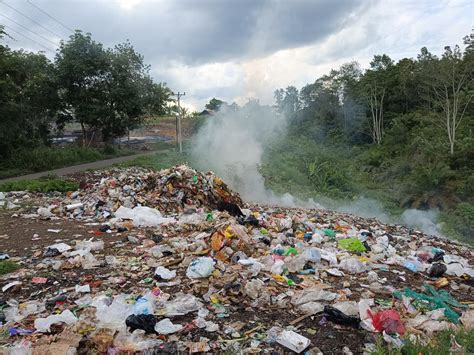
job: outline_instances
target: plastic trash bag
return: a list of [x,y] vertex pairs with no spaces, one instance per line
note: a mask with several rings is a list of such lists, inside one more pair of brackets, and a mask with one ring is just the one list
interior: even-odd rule
[[327,291],[326,291],[316,287],[312,287],[314,288],[309,288],[305,289],[300,292],[296,292],[291,301],[291,303],[298,306],[304,304],[308,302],[317,301],[331,301],[335,299],[339,294]]
[[254,299],[258,298],[261,292],[262,287],[264,286],[264,282],[258,279],[254,279],[248,282],[247,282],[244,288],[244,293],[251,298]]
[[324,311],[324,306],[322,303],[318,302],[311,301],[300,305],[298,307],[299,310],[306,314],[315,314],[320,313]]
[[135,227],[156,227],[162,224],[173,223],[177,222],[172,218],[164,218],[158,210],[152,208],[141,206],[137,206],[132,209],[121,206],[115,212],[115,217],[123,219],[131,219]]
[[192,261],[188,267],[186,273],[187,277],[192,279],[205,278],[211,275],[214,270],[214,265],[215,263],[213,259],[209,257],[201,257]]
[[166,318],[156,323],[154,329],[156,333],[166,335],[175,333],[183,329],[183,326],[178,324],[173,324],[169,318]]
[[172,279],[176,277],[176,271],[174,270],[170,270],[165,267],[161,266],[158,266],[155,271],[155,275],[161,279],[168,280]]
[[396,298],[401,299],[403,295],[419,300],[428,302],[429,306],[432,310],[443,308],[445,316],[453,323],[459,323],[459,314],[454,311],[449,305],[462,309],[468,308],[467,306],[456,301],[447,291],[443,290],[436,291],[431,285],[424,284],[423,286],[425,290],[425,293],[419,293],[414,291],[409,288],[405,288],[404,292],[397,291],[393,293]]
[[432,277],[440,277],[447,271],[447,267],[445,264],[439,263],[433,263],[428,272],[429,276]]
[[183,294],[181,293],[176,296],[174,300],[168,301],[165,305],[166,316],[175,316],[184,315],[191,312],[199,310],[203,306],[201,302],[194,296],[190,294]]
[[104,296],[96,297],[93,301],[91,305],[96,307],[96,318],[99,320],[98,325],[103,328],[118,329],[124,327],[124,319],[125,319],[134,312],[134,305],[127,303],[128,295],[124,294],[121,294],[112,299],[108,297]]
[[339,248],[354,252],[362,252],[366,251],[366,247],[364,245],[359,239],[355,238],[348,238],[346,239],[342,239],[338,241],[338,246]]
[[359,317],[351,316],[345,314],[339,310],[331,306],[325,306],[324,309],[324,315],[326,319],[334,323],[342,325],[347,325],[352,326],[357,328],[359,327],[360,319]]
[[339,265],[340,268],[351,273],[359,273],[370,270],[370,267],[362,262],[357,258],[355,257],[351,257],[341,260],[341,261]]
[[460,320],[463,325],[467,330],[474,329],[474,309],[467,309],[462,315],[460,319]]
[[152,302],[146,297],[141,297],[136,300],[136,302],[134,306],[134,314],[137,315],[146,314],[144,315],[153,314],[154,308]]
[[76,323],[78,319],[74,315],[70,310],[64,310],[61,314],[57,315],[51,315],[46,318],[39,318],[35,319],[34,323],[34,327],[40,332],[50,332],[50,326],[54,324],[63,323],[70,325]]
[[65,243],[55,243],[57,244],[53,244],[47,247],[47,249],[54,249],[58,250],[59,253],[62,253],[71,249],[73,248],[69,245]]
[[396,310],[384,310],[377,312],[374,316],[370,313],[372,320],[373,325],[376,330],[380,332],[385,332],[388,334],[398,334],[403,335],[405,330],[399,314]]
[[357,302],[353,301],[342,301],[344,302],[340,302],[333,304],[333,307],[337,309],[347,315],[351,316],[355,316],[359,315],[359,310]]
[[193,213],[195,214],[184,214],[180,217],[179,221],[179,225],[180,224],[197,225],[202,223],[204,221],[205,215],[204,216],[197,213]]
[[78,250],[83,250],[96,251],[103,250],[104,248],[104,242],[102,241],[93,241],[92,238],[89,240],[76,241],[75,249]]
[[151,334],[155,333],[155,326],[157,322],[157,316],[150,314],[142,314],[136,315],[134,314],[127,317],[125,321],[127,327],[129,327],[132,332],[138,329],[144,330],[147,334]]

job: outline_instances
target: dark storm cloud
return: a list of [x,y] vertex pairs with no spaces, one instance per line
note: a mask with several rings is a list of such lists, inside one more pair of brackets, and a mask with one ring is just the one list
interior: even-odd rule
[[[212,0],[190,1],[145,1],[128,10],[121,7],[118,1],[90,1],[30,0],[70,27],[92,33],[94,38],[108,46],[122,42],[128,38],[149,63],[165,62],[172,60],[194,65],[212,62],[243,59],[271,54],[277,50],[296,47],[317,42],[323,39],[341,27],[349,17],[362,10],[361,1],[337,0],[290,0],[269,1],[232,0],[226,1]],[[23,0],[3,0],[18,10],[33,18],[44,26],[67,37],[67,31]],[[36,32],[55,41],[51,34],[0,3],[0,11]],[[25,31],[1,17],[1,21],[23,32]],[[26,33],[40,42],[45,43],[42,39]]]

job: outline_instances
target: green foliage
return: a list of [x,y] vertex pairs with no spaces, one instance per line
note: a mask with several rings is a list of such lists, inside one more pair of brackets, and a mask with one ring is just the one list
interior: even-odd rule
[[9,182],[1,183],[0,186],[0,191],[6,192],[11,191],[20,191],[41,192],[43,193],[56,191],[61,192],[73,191],[77,190],[79,186],[77,182],[54,177],[47,177],[47,178],[35,180],[25,180]]
[[433,339],[428,344],[424,344],[418,341],[413,341],[406,337],[405,340],[405,344],[401,349],[391,348],[380,339],[375,349],[370,353],[373,355],[418,355],[422,354],[439,355],[443,355],[453,353],[453,349],[456,349],[456,345],[454,341],[462,347],[462,351],[459,353],[470,354],[474,352],[474,329],[469,330],[461,329],[457,331],[449,330],[436,333]]
[[221,106],[226,105],[226,102],[223,101],[219,99],[213,98],[205,105],[205,107],[206,109],[214,111],[218,111],[221,107]]
[[111,158],[118,156],[129,155],[133,152],[126,150],[117,150],[113,147],[107,146],[102,149],[94,148],[78,147],[78,146],[57,147],[40,146],[29,149],[19,149],[13,152],[11,158],[4,160],[0,164],[0,176],[4,178],[33,172],[45,171],[57,168]]
[[474,203],[465,202],[460,203],[454,208],[443,213],[441,217],[442,220],[445,224],[445,233],[459,239],[463,240],[472,244],[474,244]]
[[333,194],[337,195],[346,193],[352,191],[349,181],[348,173],[349,169],[346,167],[342,167],[338,159],[329,159],[322,157],[324,158],[315,158],[314,161],[308,164],[308,172],[309,178],[317,192],[324,193],[329,195]]
[[76,31],[67,42],[62,43],[56,57],[57,76],[61,94],[61,98],[64,102],[67,110],[73,112],[73,118],[81,124],[85,136],[85,125],[100,131],[104,140],[108,141],[115,137],[123,136],[128,130],[136,128],[141,121],[147,108],[153,111],[159,111],[165,98],[162,97],[163,85],[155,85],[147,74],[149,68],[143,63],[143,56],[136,52],[129,42],[117,45],[112,49],[104,49],[102,45],[92,39],[91,35]]
[[23,146],[34,146],[46,142],[51,129],[51,125],[57,117],[58,100],[57,87],[54,82],[54,68],[51,62],[42,54],[37,54],[20,51],[14,51],[0,44],[0,158],[6,158],[16,149]]
[[[162,150],[164,151],[159,151],[152,155],[142,157],[120,164],[120,166],[127,167],[132,166],[136,166],[158,170],[185,163],[189,161],[190,157],[186,153],[181,154],[175,150]],[[186,152],[188,147],[184,146],[183,150]]]
[[438,189],[445,185],[446,181],[447,181],[454,176],[454,173],[446,163],[447,162],[427,162],[426,164],[422,165],[415,166],[412,171],[408,178],[408,179],[414,183],[414,188],[419,191],[420,190],[427,190],[429,191]]
[[0,275],[4,275],[15,271],[19,269],[20,267],[18,264],[10,260],[3,260],[5,261],[0,261]]
[[[15,51],[0,43],[0,124],[0,159],[10,158],[21,147],[33,148],[49,142],[52,131],[63,129],[66,123],[73,121],[79,124],[82,130],[84,146],[93,132],[95,137],[99,136],[106,142],[123,135],[140,124],[145,114],[161,114],[169,112],[168,103],[173,101],[171,90],[163,83],[154,83],[148,73],[149,67],[144,64],[143,56],[136,52],[128,41],[113,48],[105,48],[101,43],[94,41],[89,33],[84,34],[77,30],[67,41],[62,42],[53,63],[43,53],[29,53],[21,50]],[[5,33],[2,26],[0,30],[0,42]]]

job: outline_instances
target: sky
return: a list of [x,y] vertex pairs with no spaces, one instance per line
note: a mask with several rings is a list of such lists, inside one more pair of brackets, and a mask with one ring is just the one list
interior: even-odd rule
[[0,22],[12,38],[4,40],[13,49],[23,48],[32,51],[43,51],[52,59],[60,40],[67,40],[73,29],[92,33],[93,38],[108,47],[130,40],[138,52],[144,55],[146,63],[151,65],[150,75],[157,81],[166,82],[173,91],[187,92],[182,104],[193,110],[200,111],[213,96],[229,102],[245,103],[249,98],[256,98],[265,104],[272,104],[274,89],[291,85],[299,88],[347,62],[355,60],[366,68],[373,55],[385,53],[397,60],[407,56],[415,58],[423,45],[436,54],[440,54],[445,45],[462,44],[462,37],[470,33],[474,25],[474,0],[206,0],[0,0]]

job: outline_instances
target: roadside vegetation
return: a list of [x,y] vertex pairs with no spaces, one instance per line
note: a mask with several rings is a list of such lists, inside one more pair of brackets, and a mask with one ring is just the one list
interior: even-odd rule
[[135,152],[129,149],[118,149],[113,146],[109,146],[101,148],[89,147],[82,147],[75,145],[60,147],[42,145],[32,148],[24,148],[16,150],[11,157],[0,162],[0,179],[59,168],[69,166],[81,164],[95,161],[134,154]]
[[[140,126],[148,116],[167,115],[178,112],[171,91],[163,82],[155,82],[149,74],[149,67],[141,56],[128,41],[108,49],[93,39],[90,34],[77,31],[71,35],[68,41],[62,42],[52,62],[41,52],[35,53],[22,50],[13,50],[1,42],[9,34],[0,26],[0,178],[93,161],[130,153],[109,148],[114,138],[125,136],[128,132]],[[66,126],[73,126],[81,132],[79,146],[60,148],[53,145],[52,138],[61,134]]]
[[77,182],[67,179],[57,177],[53,176],[50,176],[39,179],[31,180],[23,180],[10,182],[0,183],[0,192],[20,191],[41,192],[45,193],[57,191],[62,192],[74,191],[78,189],[80,185]]
[[423,354],[437,355],[454,354],[458,353],[463,354],[470,354],[474,353],[474,329],[467,330],[463,328],[457,331],[450,330],[437,332],[428,344],[422,344],[419,342],[413,342],[406,336],[404,347],[400,349],[394,347],[390,347],[382,341],[378,342],[377,346],[371,353],[371,355],[418,355]]

